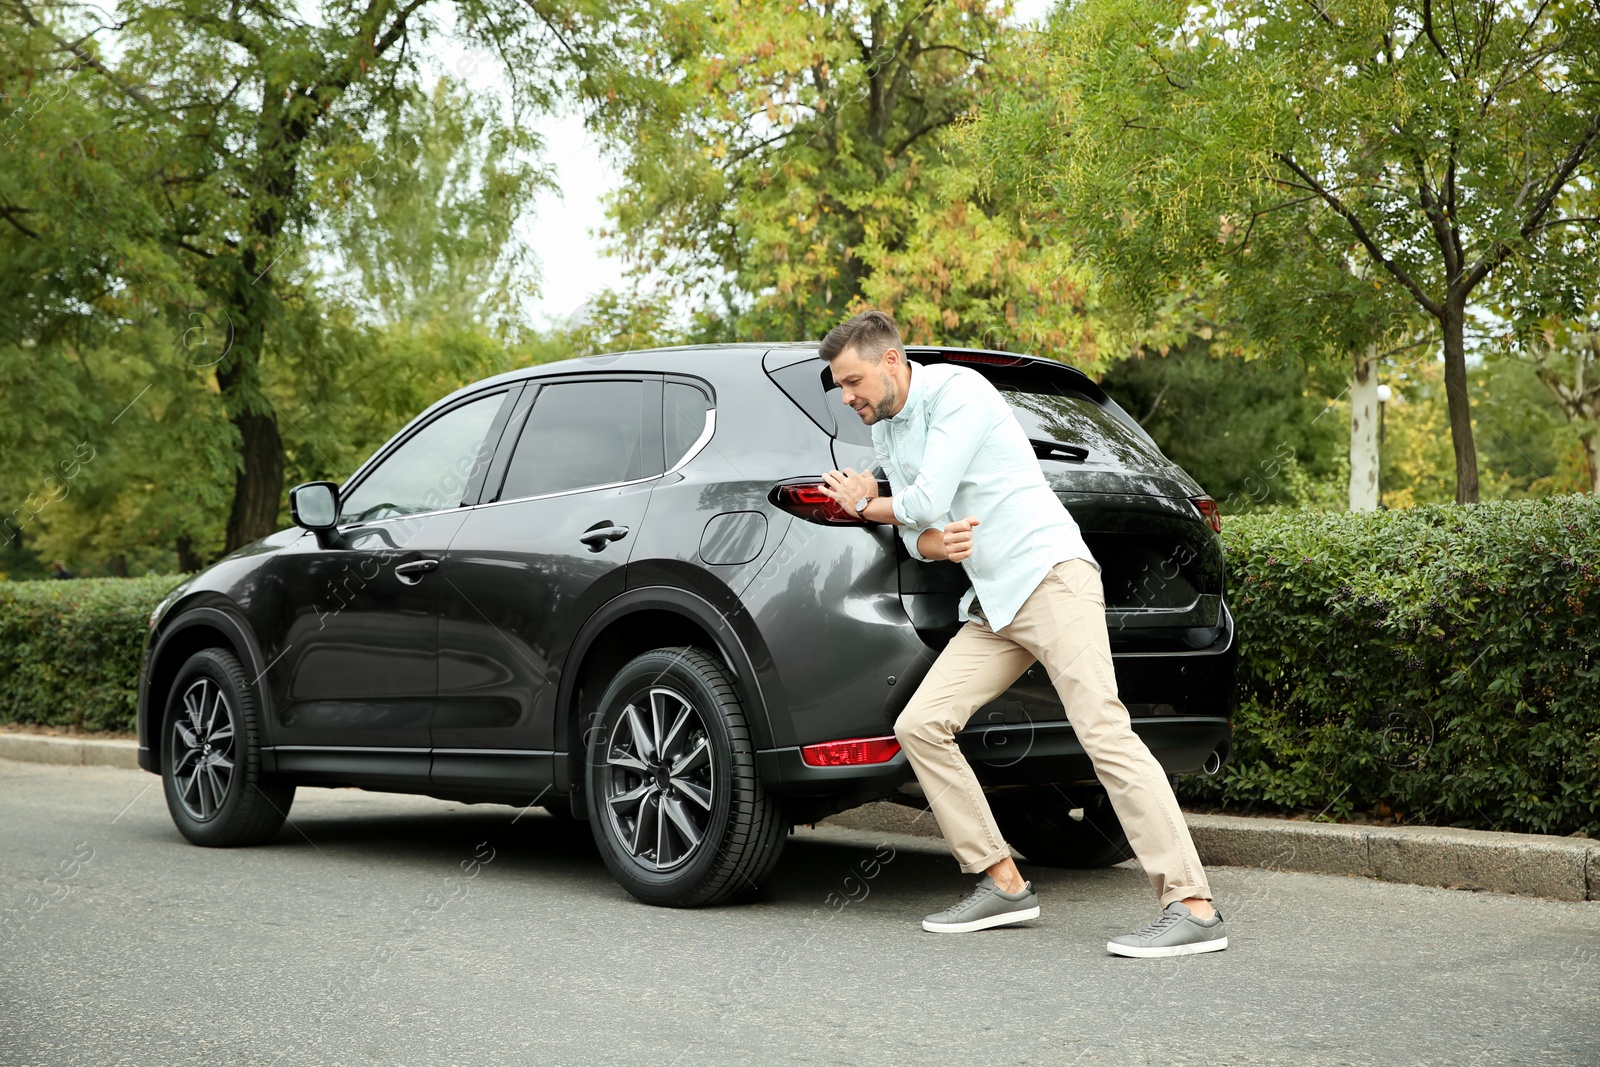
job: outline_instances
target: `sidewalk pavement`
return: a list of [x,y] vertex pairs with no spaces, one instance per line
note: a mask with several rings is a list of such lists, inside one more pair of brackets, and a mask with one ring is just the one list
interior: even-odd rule
[[[1207,866],[1241,866],[1290,871],[1361,876],[1392,882],[1535,896],[1568,901],[1600,900],[1600,840],[1429,827],[1335,824],[1252,817],[1190,814],[1186,817],[1202,860]],[[135,741],[101,740],[0,732],[0,759],[67,765],[92,765],[137,769]],[[937,826],[927,811],[879,801],[828,818],[823,825],[940,838]]]
[[[1535,896],[1568,901],[1600,900],[1600,840],[1432,827],[1375,826],[1187,813],[1186,818],[1202,862],[1209,866],[1242,866],[1300,872],[1364,876],[1390,882]],[[940,838],[933,815],[925,810],[880,801],[830,817],[823,824]]]

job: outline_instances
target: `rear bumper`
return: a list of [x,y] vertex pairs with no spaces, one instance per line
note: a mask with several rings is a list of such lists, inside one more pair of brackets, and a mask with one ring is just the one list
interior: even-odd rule
[[[974,724],[957,734],[957,741],[981,783],[990,787],[1076,783],[1095,779],[1093,768],[1069,722],[1064,721]],[[757,754],[763,781],[772,792],[794,796],[859,796],[863,800],[892,795],[915,778],[903,751],[884,764],[849,767],[813,767],[804,762],[798,747],[766,750]],[[1232,729],[1226,717],[1185,716],[1133,719],[1133,729],[1169,774],[1184,774],[1216,769],[1230,754]]]

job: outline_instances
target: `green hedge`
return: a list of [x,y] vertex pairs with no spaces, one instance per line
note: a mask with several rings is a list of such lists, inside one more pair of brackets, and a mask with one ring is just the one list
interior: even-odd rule
[[[1589,496],[1456,507],[1447,505],[1373,514],[1303,514],[1232,518],[1226,524],[1231,604],[1238,621],[1241,658],[1234,758],[1216,778],[1185,777],[1180,790],[1188,799],[1273,810],[1348,814],[1393,811],[1408,821],[1547,833],[1600,832],[1600,506]],[[149,611],[179,579],[172,577],[0,583],[0,720],[132,730],[138,662]]]
[[1306,514],[1237,518],[1226,522],[1230,602],[1238,621],[1241,655],[1233,761],[1216,779],[1185,778],[1181,790],[1191,799],[1345,816],[1357,811],[1395,812],[1408,821],[1540,833],[1600,832],[1600,512],[1595,498],[1585,496],[1360,514]]
[[149,613],[182,577],[160,576],[132,579],[49,580],[0,583],[0,720],[103,730],[132,731],[135,727],[137,682]]

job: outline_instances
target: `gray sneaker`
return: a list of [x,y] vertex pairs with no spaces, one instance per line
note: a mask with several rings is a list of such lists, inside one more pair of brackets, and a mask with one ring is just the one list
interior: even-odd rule
[[1134,933],[1117,937],[1107,943],[1108,953],[1129,957],[1148,958],[1185,955],[1226,949],[1228,943],[1220,911],[1205,921],[1197,917],[1180,901],[1167,906],[1160,917]]
[[922,923],[924,931],[947,933],[968,932],[1035,919],[1040,913],[1036,895],[1029,881],[1022,892],[1013,894],[1000,890],[991,876],[985,875],[967,898],[947,910],[925,917]]

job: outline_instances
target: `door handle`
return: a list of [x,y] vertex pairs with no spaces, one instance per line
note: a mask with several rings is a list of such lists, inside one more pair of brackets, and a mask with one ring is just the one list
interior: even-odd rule
[[425,574],[437,569],[440,562],[436,559],[420,559],[397,565],[394,569],[395,576],[404,584],[413,585],[417,584]]
[[592,552],[599,552],[609,543],[622,539],[629,533],[629,528],[624,526],[604,525],[598,525],[585,532],[578,540],[588,546]]

